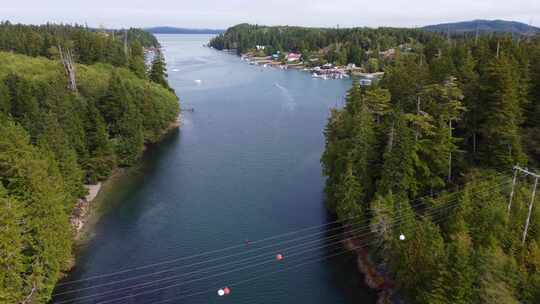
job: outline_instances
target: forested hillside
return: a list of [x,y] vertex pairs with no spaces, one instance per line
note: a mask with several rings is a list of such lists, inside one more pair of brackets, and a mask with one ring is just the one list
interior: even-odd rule
[[[86,194],[83,185],[106,179],[115,167],[132,165],[141,155],[145,144],[156,142],[176,118],[179,110],[178,97],[168,88],[163,57],[158,53],[150,70],[145,67],[142,45],[154,42],[145,42],[146,38],[131,38],[126,49],[123,38],[69,26],[48,25],[40,27],[4,24],[0,25],[0,49],[11,52],[0,52],[0,228],[0,303],[46,303],[61,272],[67,270],[71,261],[73,230],[68,221],[76,201]],[[76,88],[69,86],[67,70],[61,60],[67,54],[73,54]],[[136,36],[137,31],[131,29],[127,34]]]
[[524,244],[522,240],[532,189],[532,178],[518,175],[511,209],[507,211],[511,189],[512,169],[515,164],[537,168],[540,160],[540,42],[498,37],[484,37],[477,40],[430,39],[417,51],[400,55],[385,68],[385,74],[379,85],[365,88],[356,84],[350,89],[344,108],[332,110],[325,133],[326,149],[322,158],[324,173],[327,177],[326,190],[329,208],[341,219],[354,227],[362,222],[370,222],[373,240],[368,250],[375,261],[384,266],[396,284],[400,296],[410,303],[540,303],[540,211],[535,206]]
[[57,58],[59,46],[69,48],[77,55],[77,63],[92,64],[97,62],[106,63],[117,66],[123,66],[128,64],[129,56],[126,52],[125,45],[129,48],[137,49],[141,47],[160,47],[157,39],[151,34],[140,29],[118,30],[98,30],[76,25],[75,26],[51,24],[37,26],[31,25],[13,24],[8,21],[0,22],[0,51],[10,51],[31,56],[40,56],[52,59]]
[[500,20],[474,20],[470,21],[456,22],[431,25],[422,27],[423,30],[438,32],[446,34],[450,33],[452,35],[462,35],[465,33],[470,33],[474,34],[478,33],[482,34],[491,33],[489,34],[497,33],[501,33],[523,35],[531,35],[540,32],[540,28],[525,24],[520,22]]

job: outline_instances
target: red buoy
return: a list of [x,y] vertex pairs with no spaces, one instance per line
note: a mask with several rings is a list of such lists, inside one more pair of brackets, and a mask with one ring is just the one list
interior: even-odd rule
[[276,256],[276,260],[281,261],[283,259],[283,255],[281,254],[277,254]]
[[225,287],[223,290],[225,295],[229,295],[231,291],[228,287]]

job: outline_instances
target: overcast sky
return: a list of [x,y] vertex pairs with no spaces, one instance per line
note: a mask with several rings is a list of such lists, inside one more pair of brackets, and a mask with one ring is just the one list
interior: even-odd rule
[[87,24],[91,26],[120,27],[143,27],[161,25],[198,28],[225,28],[232,25],[245,22],[263,24],[276,25],[333,26],[338,24],[343,27],[358,26],[404,26],[411,27],[437,23],[477,19],[500,19],[520,21],[540,26],[540,0],[359,0],[176,0],[0,0],[0,20],[8,20],[15,22],[38,24],[50,21],[55,22]]

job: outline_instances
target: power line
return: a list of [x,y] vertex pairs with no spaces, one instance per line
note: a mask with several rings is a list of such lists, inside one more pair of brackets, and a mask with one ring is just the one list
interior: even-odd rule
[[[269,264],[275,262],[272,260],[268,260],[270,261],[266,261],[242,267],[211,275],[204,277],[199,278],[167,286],[164,286],[146,291],[142,291],[138,293],[131,294],[117,298],[97,302],[100,304],[104,304],[111,303],[143,295],[150,294],[160,291],[176,287],[184,286],[187,284],[197,282],[208,279],[213,278],[219,277],[224,275],[259,266]],[[368,242],[360,242],[362,245],[354,248],[357,249],[364,247],[371,244],[376,244],[375,241],[370,241]],[[298,256],[306,252],[301,252],[288,256],[291,257]],[[350,249],[345,249],[342,253],[350,252]],[[436,223],[441,221],[444,219],[440,219],[432,222]],[[58,304],[63,303],[62,301]],[[415,228],[413,231],[417,230]]]
[[[272,254],[264,253],[238,261],[234,261],[209,267],[203,269],[162,278],[148,282],[133,285],[92,295],[89,295],[77,298],[77,300],[83,300],[103,296],[112,293],[120,291],[162,283],[166,281],[173,281],[195,274],[208,272],[211,269],[221,268],[225,266],[229,266],[242,265],[246,262],[257,258],[270,256]],[[105,286],[108,286],[157,274],[158,273],[151,273],[151,274],[110,282],[73,290],[56,294],[56,296],[60,295],[73,293]],[[351,231],[347,231],[347,234],[359,232],[358,230],[365,232],[365,233],[355,235],[333,242],[320,246],[312,247],[311,249],[302,251],[299,253],[303,253],[328,247],[341,243],[345,240],[369,235],[374,232],[366,232],[365,228],[360,229],[355,229]],[[326,241],[333,239],[341,238],[343,235],[338,234],[326,239],[319,239],[294,246],[277,250],[274,252],[287,252],[292,249],[305,246],[311,243]],[[456,205],[458,204],[453,202],[453,205],[440,207],[435,212],[428,214],[431,216],[436,214]],[[67,303],[74,300],[59,301],[58,303]],[[169,269],[162,272],[164,273],[174,271]]]
[[[248,251],[220,257],[186,265],[177,266],[163,270],[140,275],[128,278],[95,285],[83,288],[74,289],[63,292],[55,293],[54,296],[62,295],[76,292],[95,288],[112,285],[146,277],[153,276],[177,270],[191,267],[211,262],[229,259],[229,258],[247,254],[289,243],[302,239],[310,238],[315,235],[310,235],[303,237],[294,239],[253,249]],[[340,237],[339,233],[331,236],[317,239],[309,241],[286,248],[280,250],[288,250],[304,246],[309,244],[323,242],[321,241],[326,241]],[[370,228],[371,224],[369,223],[362,226],[358,226],[351,232],[365,231]],[[250,260],[254,258],[268,255],[265,253],[244,259],[246,260]],[[336,229],[343,230],[343,226],[338,227],[330,230],[324,231],[321,233],[327,233]],[[439,206],[433,206],[423,211],[437,208]],[[229,265],[234,262],[228,262],[230,263],[220,264],[221,266],[225,265]],[[369,221],[364,220],[356,224],[365,223]],[[398,219],[405,216],[398,216],[394,219]],[[356,226],[354,223],[347,226]]]
[[[255,252],[281,245],[286,244],[305,239],[321,234],[339,229],[340,231],[345,227],[341,226],[339,227],[309,235],[265,246],[247,251],[219,257],[186,265],[175,266],[175,267],[164,270],[144,274],[129,278],[96,285],[84,288],[76,289],[64,292],[57,293],[53,294],[56,296],[99,287],[112,285],[113,284],[120,283],[136,279],[160,274],[203,264],[215,261],[223,260],[238,256],[244,255]],[[346,226],[356,226],[354,231],[369,229],[371,224],[366,219],[360,222],[350,224]],[[314,240],[298,245],[287,248],[288,249],[294,248],[313,243],[335,238],[337,236],[333,236]],[[455,195],[460,193],[463,191],[458,191],[450,194]],[[357,226],[355,225],[360,224],[364,222],[365,226]],[[424,211],[438,207],[434,206],[425,210]],[[420,205],[415,203],[415,206],[411,205],[413,207]],[[398,215],[395,219],[399,219]]]
[[[221,260],[235,256],[247,254],[264,249],[288,243],[299,240],[308,238],[314,236],[312,235],[306,236],[283,242],[266,246],[252,250],[218,258],[200,262],[189,265],[178,266],[174,268],[147,274],[145,274],[121,280],[114,281],[85,288],[53,294],[55,295],[59,295],[71,293],[77,291],[85,290],[114,284],[133,280],[139,278],[151,276],[162,273],[170,272],[174,269],[179,269],[207,263],[212,261]],[[318,242],[324,240],[325,239],[320,239],[291,247],[294,248],[304,246],[310,243]],[[459,192],[455,192],[451,195],[459,194]],[[335,236],[327,238],[330,239],[335,238]],[[329,231],[323,231],[322,233],[327,233]],[[343,227],[338,227],[338,229],[343,229]],[[321,233],[316,233],[316,235],[321,234]],[[337,230],[335,228],[331,230]],[[359,230],[358,228],[354,231]]]
[[531,199],[528,208],[528,213],[525,225],[523,232],[522,240],[522,244],[525,244],[530,223],[530,219],[532,214],[532,211],[536,195],[536,191],[540,175],[532,172],[525,168],[521,168],[521,167],[517,165],[513,168],[514,172],[512,186],[509,202],[507,209],[509,214],[511,207],[514,191],[516,184],[516,176],[518,173],[522,173],[526,176],[534,176],[534,185],[532,189]]
[[[187,256],[145,265],[134,267],[99,275],[90,276],[85,278],[64,282],[57,283],[57,286],[63,286],[98,279],[114,276],[140,270],[147,269],[153,267],[166,265],[181,261],[187,260],[212,254],[245,247],[244,243],[223,248],[199,253]],[[321,225],[316,225],[285,233],[272,236],[254,241],[250,241],[250,245],[277,239],[307,231],[313,230],[318,228],[321,229],[328,226],[341,223],[352,220],[359,217],[351,217],[351,218],[332,221]],[[433,196],[445,192],[445,189],[436,193],[417,198],[410,202],[419,202],[416,206],[420,205],[422,200],[428,198],[433,198]],[[326,233],[329,231],[325,230],[314,234],[315,235]],[[503,176],[503,173],[497,172],[498,177]],[[448,194],[453,195],[459,193],[459,191]],[[341,225],[338,229],[343,229]],[[296,239],[296,240],[306,238],[306,237]],[[261,251],[262,248],[256,249]],[[351,224],[346,224],[347,226]]]
[[[166,278],[154,281],[135,285],[107,292],[102,293],[79,298],[75,299],[75,300],[79,300],[93,298],[101,296],[122,290],[125,290],[148,285],[152,285],[162,281],[168,280],[179,279],[177,278],[181,276],[174,276],[172,277]],[[454,206],[459,205],[459,201],[452,203],[449,202],[442,206],[436,207],[432,207],[432,209],[439,209],[429,213],[428,212],[427,216],[432,216],[449,208]],[[317,247],[299,252],[288,256],[289,257],[330,246],[337,243],[340,243],[344,240],[340,240],[340,241],[324,245],[318,248]],[[175,287],[179,285],[181,286],[195,281],[199,281],[211,277],[220,276],[224,274],[218,274],[207,277],[200,278],[192,281],[184,282],[181,284],[172,285],[166,288]],[[241,269],[245,269],[269,263],[270,262],[263,262],[265,263],[260,263],[241,268]],[[505,183],[500,183],[499,185],[480,191],[479,190],[477,194],[488,191]],[[355,235],[344,239],[348,240],[359,237],[359,235]],[[397,221],[398,217],[394,218],[394,225],[401,221]],[[245,264],[245,261],[240,261],[235,264]],[[74,300],[68,300],[68,301],[57,302],[59,303],[66,303]],[[222,267],[227,265],[218,265],[217,267]],[[187,273],[187,274],[180,275],[184,276],[191,273]],[[256,258],[257,256],[250,258],[251,259]],[[149,291],[144,292],[149,294]],[[335,239],[335,236],[331,237]],[[216,267],[210,267],[211,268],[217,268]],[[234,270],[238,272],[238,269]],[[200,270],[195,272],[201,272]],[[295,247],[300,247],[298,246],[292,246]],[[422,215],[425,217],[427,215]]]

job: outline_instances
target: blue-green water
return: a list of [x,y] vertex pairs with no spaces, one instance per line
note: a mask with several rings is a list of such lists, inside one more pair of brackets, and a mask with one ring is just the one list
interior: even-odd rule
[[[210,37],[195,35],[160,35],[159,39],[163,46],[168,65],[170,83],[180,97],[184,108],[194,108],[195,112],[184,112],[182,129],[168,136],[164,142],[148,151],[138,172],[123,178],[104,201],[112,206],[106,210],[97,224],[92,239],[80,254],[76,267],[65,281],[71,281],[237,245],[239,248],[206,256],[58,287],[56,293],[80,291],[56,296],[54,302],[81,303],[158,303],[168,299],[172,303],[292,303],[375,303],[374,293],[365,287],[356,269],[354,256],[344,255],[265,277],[259,276],[290,267],[336,252],[341,247],[321,248],[288,258],[301,249],[284,251],[285,259],[280,264],[274,261],[275,254],[290,246],[302,244],[302,240],[251,254],[249,250],[321,231],[320,239],[329,234],[322,228],[277,240],[244,246],[245,239],[256,240],[282,233],[322,224],[333,220],[325,211],[323,193],[324,179],[321,175],[320,157],[324,147],[323,131],[330,108],[342,101],[351,81],[340,80],[330,81],[315,80],[307,73],[250,66],[235,56],[203,47]],[[188,273],[212,266],[206,273],[197,273],[172,281],[162,280],[172,276]],[[222,286],[232,286],[232,294],[220,299],[215,292]],[[204,262],[232,254],[238,256],[208,263]],[[305,248],[324,244],[322,239]],[[262,253],[269,256],[245,260]],[[244,280],[252,280],[244,284],[234,285]],[[253,267],[248,266],[264,262],[268,263]],[[227,267],[227,262],[240,264]],[[145,276],[158,270],[157,275]],[[123,281],[142,275],[139,279]]]

